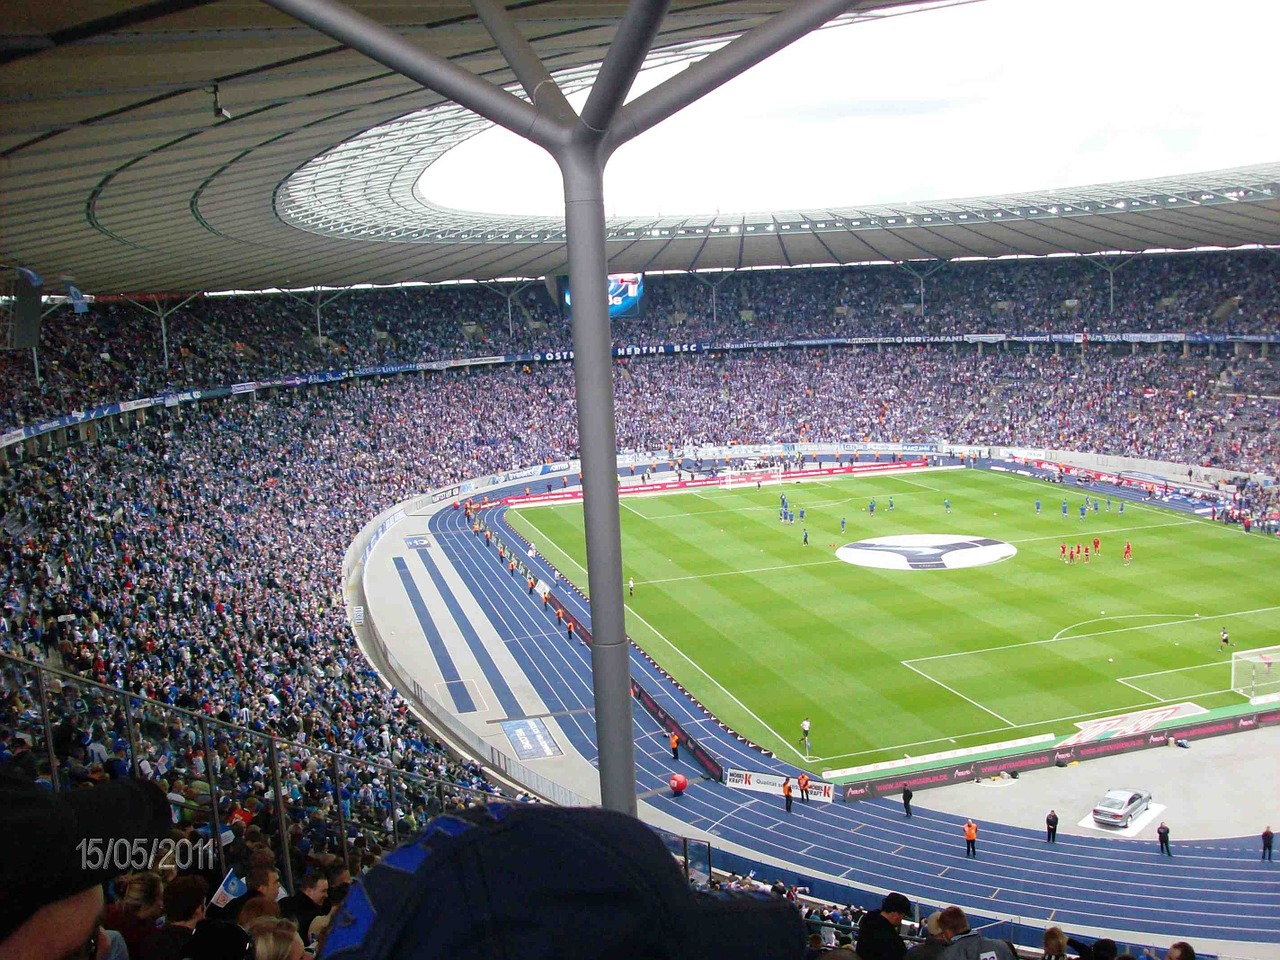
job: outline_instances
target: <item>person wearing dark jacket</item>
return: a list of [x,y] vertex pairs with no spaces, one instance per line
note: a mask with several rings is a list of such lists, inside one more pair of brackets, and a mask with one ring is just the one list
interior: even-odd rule
[[907,897],[894,891],[886,896],[879,911],[868,912],[859,923],[856,953],[864,960],[902,960],[906,953],[906,948],[898,929],[903,920],[911,911],[911,904]]
[[197,924],[204,919],[205,903],[208,893],[208,885],[204,879],[198,876],[181,876],[165,884],[163,897],[165,925],[151,932],[142,942],[138,954],[131,954],[134,960],[180,960],[185,954],[185,948]]
[[1100,939],[1091,944],[1069,937],[1066,941],[1068,950],[1073,951],[1079,956],[1080,960],[1115,960],[1118,954],[1118,947],[1114,940],[1107,938]]
[[329,891],[328,878],[322,873],[317,872],[306,875],[301,881],[299,892],[280,901],[281,915],[296,922],[304,944],[308,943],[308,931],[315,918],[324,912],[324,907]]

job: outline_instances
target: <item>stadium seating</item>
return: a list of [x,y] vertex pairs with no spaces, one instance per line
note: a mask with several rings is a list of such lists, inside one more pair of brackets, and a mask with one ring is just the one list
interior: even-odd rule
[[[361,525],[391,504],[434,486],[515,466],[570,458],[576,449],[572,368],[560,363],[380,380],[154,410],[145,424],[98,443],[10,463],[0,495],[0,650],[77,675],[43,683],[67,786],[110,777],[127,724],[125,693],[138,699],[140,763],[169,786],[180,821],[201,824],[210,820],[209,782],[263,831],[272,736],[292,746],[280,758],[290,799],[288,856],[304,867],[340,846],[369,853],[394,841],[396,815],[416,822],[445,805],[495,791],[475,765],[450,758],[364,663],[350,638],[336,589],[342,552]],[[1277,408],[1277,367],[1267,361],[1093,348],[1054,354],[923,347],[767,351],[626,359],[616,387],[619,445],[640,450],[693,442],[965,439],[977,443],[1065,447],[1275,474],[1280,461]],[[713,320],[707,281],[691,277],[653,278],[647,316],[615,326],[617,343],[802,336],[1080,329],[1274,331],[1280,303],[1276,258],[1261,253],[1136,259],[1118,272],[1116,312],[1110,315],[1105,273],[1080,260],[951,265],[929,280],[926,317],[908,311],[919,295],[913,278],[896,267],[762,272],[720,277]],[[480,286],[349,293],[324,309],[318,340],[313,305],[283,296],[200,299],[166,319],[170,366],[163,367],[157,318],[124,303],[97,303],[87,318],[57,315],[44,325],[39,388],[22,355],[0,355],[6,427],[126,397],[343,365],[568,347],[569,327],[537,286],[506,299]],[[42,694],[31,669],[5,660],[0,708],[0,763],[48,779],[49,763],[19,735]],[[1274,488],[1248,487],[1234,514],[1268,520],[1280,506]],[[445,784],[445,792],[410,791],[397,809],[388,779]],[[458,325],[477,322],[488,339],[468,340]]]

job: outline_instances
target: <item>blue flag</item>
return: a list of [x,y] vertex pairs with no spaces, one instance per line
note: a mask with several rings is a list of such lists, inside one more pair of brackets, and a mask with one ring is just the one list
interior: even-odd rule
[[42,285],[43,281],[39,274],[30,268],[20,266],[16,268],[19,274],[23,276],[31,286],[38,287]]
[[233,871],[229,871],[222,883],[211,899],[209,904],[222,908],[232,901],[248,892],[247,885]]
[[89,309],[89,305],[80,289],[76,285],[68,283],[67,286],[68,295],[72,303],[74,312],[78,314],[88,313]]

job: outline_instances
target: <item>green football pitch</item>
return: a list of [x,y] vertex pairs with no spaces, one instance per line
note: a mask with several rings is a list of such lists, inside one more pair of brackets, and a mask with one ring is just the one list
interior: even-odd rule
[[[1208,709],[1245,702],[1231,687],[1231,651],[1280,644],[1280,543],[1173,510],[1117,501],[1079,519],[1085,489],[981,470],[939,470],[622,499],[624,575],[635,580],[634,596],[626,597],[628,634],[727,725],[785,758],[819,770],[832,770],[1045,734],[1068,735],[1083,721],[1184,700]],[[988,538],[1016,546],[1016,554],[999,562],[960,569],[881,569],[844,562],[836,549],[869,538],[922,534]],[[582,508],[574,504],[511,510],[507,519],[571,580],[586,588]],[[1060,544],[1091,543],[1100,537],[1101,555],[1069,566],[1060,559]],[[798,514],[794,525],[779,522],[779,494],[785,491]],[[803,717],[813,722],[809,751],[798,740]],[[1120,557],[1126,540],[1133,544],[1133,561],[1126,567]],[[1219,634],[1225,626],[1232,645],[1221,652]],[[1071,514],[1060,515],[1064,496]]]

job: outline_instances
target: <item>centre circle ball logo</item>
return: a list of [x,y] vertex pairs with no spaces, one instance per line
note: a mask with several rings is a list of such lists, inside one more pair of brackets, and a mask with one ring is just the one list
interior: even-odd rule
[[1017,549],[1010,543],[987,537],[938,534],[916,534],[869,538],[840,547],[836,552],[837,558],[853,565],[890,570],[925,570],[958,569],[989,565],[1008,559],[1017,553]]

